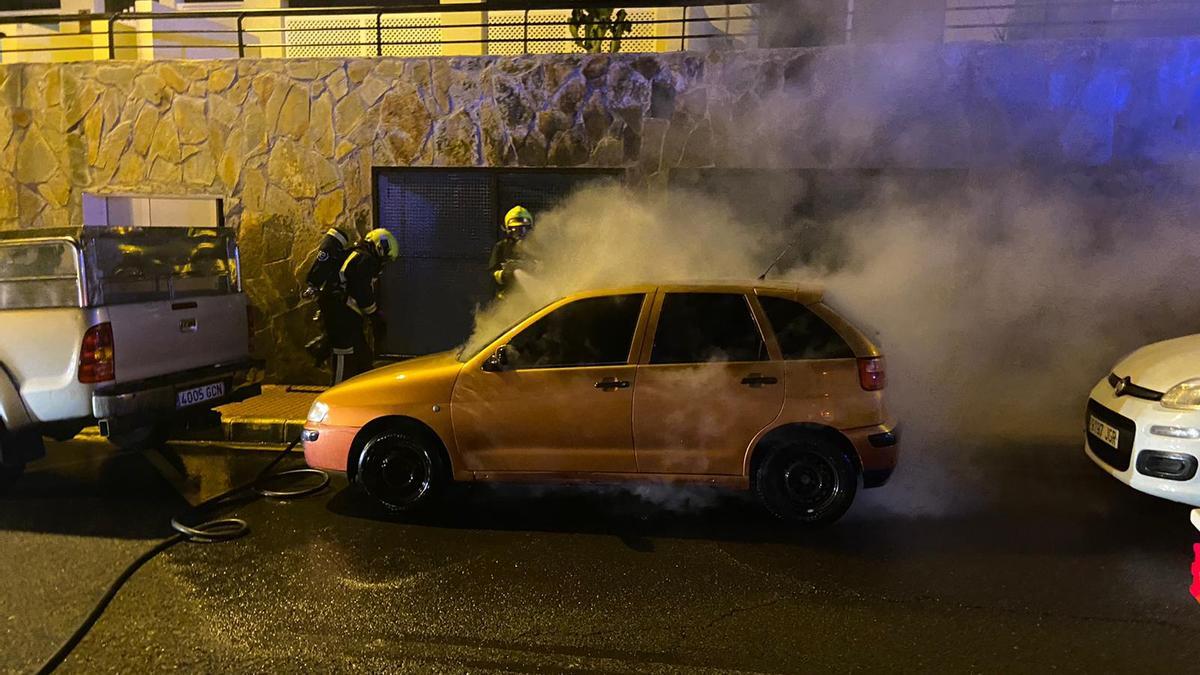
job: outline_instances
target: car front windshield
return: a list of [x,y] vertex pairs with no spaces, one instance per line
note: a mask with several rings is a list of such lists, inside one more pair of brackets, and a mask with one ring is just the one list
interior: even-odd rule
[[477,327],[470,338],[457,350],[456,357],[461,364],[475,357],[486,347],[491,344],[497,339],[541,310],[544,305],[526,313],[518,319],[507,324],[505,328],[499,331],[483,330]]

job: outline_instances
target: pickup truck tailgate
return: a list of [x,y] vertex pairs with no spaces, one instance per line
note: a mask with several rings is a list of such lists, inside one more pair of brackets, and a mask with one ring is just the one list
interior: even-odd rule
[[114,305],[103,308],[113,332],[116,385],[213,365],[233,363],[248,358],[249,344],[245,295],[240,294],[227,294],[178,299]]

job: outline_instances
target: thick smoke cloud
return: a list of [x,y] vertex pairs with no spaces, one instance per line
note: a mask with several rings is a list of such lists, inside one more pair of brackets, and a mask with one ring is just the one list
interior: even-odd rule
[[[789,251],[771,277],[824,283],[829,303],[875,337],[889,360],[889,401],[905,426],[905,457],[892,494],[900,493],[910,512],[942,511],[950,498],[926,499],[923,495],[963,491],[962,480],[981,478],[972,464],[983,453],[1003,453],[1014,446],[1053,442],[1059,447],[1080,447],[1083,409],[1089,390],[1122,355],[1145,343],[1200,331],[1195,289],[1200,287],[1199,193],[1194,178],[1164,168],[1105,168],[1091,145],[1072,155],[1047,116],[1012,114],[992,127],[963,125],[961,112],[942,104],[956,100],[929,64],[941,62],[933,45],[868,49],[856,62],[816,54],[790,86],[741,111],[735,127],[749,136],[729,158],[732,165],[779,170],[770,190],[754,177],[692,189],[641,190],[610,184],[585,188],[539,219],[527,245],[538,263],[504,302],[482,309],[468,349],[475,349],[529,312],[571,291],[646,281],[757,277],[781,251]],[[943,171],[901,171],[849,178],[835,189],[815,189],[808,167],[941,167]],[[970,157],[984,157],[988,169],[964,169]]]
[[690,191],[636,191],[615,184],[584,189],[542,218],[527,247],[539,265],[522,278],[514,295],[480,313],[472,345],[479,346],[528,313],[571,291],[661,280],[754,279],[782,251],[793,246],[771,278],[824,283],[830,303],[879,341],[890,363],[890,401],[915,437],[943,443],[963,438],[1002,437],[1013,441],[1077,436],[1086,393],[1119,356],[1148,341],[1200,331],[1200,316],[1194,310],[1194,290],[1200,282],[1200,237],[1194,236],[1182,184],[1169,194],[1133,187],[989,174],[948,194],[917,201],[902,185],[885,183],[853,211],[823,223],[796,223],[780,228],[739,221],[733,202]]

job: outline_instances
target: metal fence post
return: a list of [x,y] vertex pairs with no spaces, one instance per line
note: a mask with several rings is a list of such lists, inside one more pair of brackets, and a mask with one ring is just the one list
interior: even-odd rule
[[116,14],[109,14],[107,18],[108,55],[109,60],[116,60],[115,39],[115,34],[114,30],[116,17]]
[[383,45],[382,36],[382,12],[378,12],[376,16],[377,19],[376,24],[376,38],[377,56],[382,56],[382,49]]
[[525,9],[523,16],[523,53],[527,55],[529,52],[529,9]]
[[681,31],[680,51],[686,51],[687,25],[687,16],[689,7],[685,5],[682,10],[681,23],[680,21]]
[[243,20],[245,16],[244,14],[239,14],[236,21],[238,48],[238,58],[244,58],[245,54],[245,46],[243,30]]

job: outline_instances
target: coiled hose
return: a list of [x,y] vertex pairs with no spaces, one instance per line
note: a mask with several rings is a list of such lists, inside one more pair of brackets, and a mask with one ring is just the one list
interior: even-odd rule
[[[219,518],[188,525],[184,521],[192,521],[197,515],[238,498],[251,495],[281,500],[296,499],[314,494],[324,489],[330,482],[329,475],[317,469],[301,468],[272,473],[273,468],[291,454],[300,441],[298,436],[274,459],[258,473],[254,479],[212,497],[191,508],[186,517],[177,516],[169,522],[176,533],[156,545],[131,562],[111,584],[76,630],[36,672],[40,675],[51,673],[67,658],[100,618],[126,582],[146,563],[162,552],[181,542],[214,543],[232,540],[247,534],[250,529],[248,522],[238,518]],[[274,489],[270,487],[281,479],[311,475],[318,478],[317,482],[309,486],[290,489]]]

